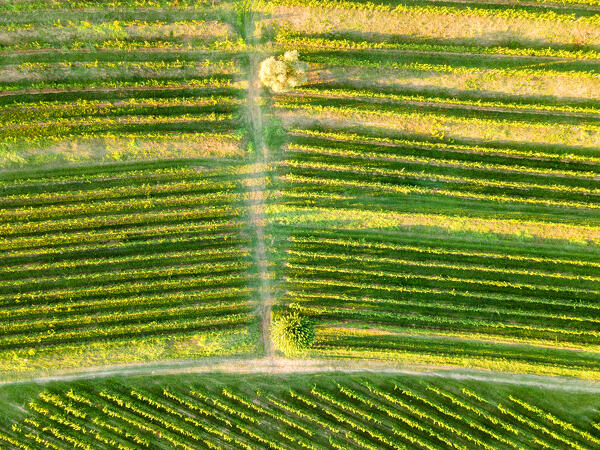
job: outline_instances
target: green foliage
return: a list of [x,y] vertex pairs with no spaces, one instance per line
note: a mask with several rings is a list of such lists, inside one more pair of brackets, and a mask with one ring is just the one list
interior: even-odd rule
[[290,356],[301,353],[311,347],[315,339],[314,323],[309,319],[294,312],[277,317],[274,321],[271,330],[273,342],[276,348],[282,351],[285,355]]
[[437,449],[477,447],[492,450],[499,448],[597,448],[600,443],[598,436],[598,396],[594,393],[562,390],[558,384],[547,389],[529,387],[512,383],[498,383],[403,375],[389,375],[370,372],[366,382],[364,374],[356,375],[235,375],[220,374],[218,380],[204,375],[153,376],[151,384],[146,377],[125,377],[63,382],[10,385],[3,387],[0,394],[4,407],[0,413],[0,445],[11,448],[178,448],[191,450],[198,447],[251,449],[256,448],[329,448],[333,444],[340,448],[412,448]]
[[[460,16],[485,17],[499,17],[515,19],[548,20],[559,22],[571,22],[575,20],[596,24],[600,21],[597,15],[579,17],[574,13],[566,13],[543,9],[535,11],[510,5],[505,8],[461,7],[432,5],[425,1],[419,1],[409,4],[405,4],[393,2],[383,2],[377,3],[360,0],[272,0],[272,6],[296,6],[305,7],[363,11],[372,13],[376,12],[393,15],[420,14],[444,14]],[[599,0],[564,0],[564,3],[585,3],[597,6]],[[538,0],[544,2],[551,0]]]
[[[254,336],[243,337],[255,319],[248,302],[249,288],[245,287],[251,262],[246,238],[239,234],[243,209],[235,205],[243,200],[239,184],[228,171],[238,170],[237,166],[198,172],[196,168],[158,162],[157,167],[133,165],[89,167],[64,171],[29,172],[0,182],[0,206],[4,212],[0,225],[0,319],[0,360],[2,377],[56,367],[56,360],[64,368],[90,365],[89,359],[110,363],[147,359],[144,348],[151,338],[161,350],[154,351],[154,358],[195,355],[238,353],[238,349],[255,345]],[[228,348],[235,335],[241,336],[240,343]],[[119,344],[127,349],[114,353]]]
[[[288,47],[307,49],[364,50],[375,50],[379,49],[394,50],[405,50],[421,52],[450,52],[483,55],[506,55],[540,57],[550,57],[578,59],[582,60],[600,58],[600,52],[590,49],[539,48],[505,44],[496,46],[486,46],[449,44],[442,41],[433,43],[416,41],[401,41],[397,42],[355,39],[351,36],[339,38],[337,34],[325,37],[306,36],[296,32],[280,27],[273,31],[275,36],[271,37],[279,43]],[[468,55],[460,55],[464,57]]]
[[282,125],[281,121],[273,117],[271,117],[267,126],[264,131],[264,140],[267,145],[273,148],[277,148],[281,146],[286,136],[286,132]]

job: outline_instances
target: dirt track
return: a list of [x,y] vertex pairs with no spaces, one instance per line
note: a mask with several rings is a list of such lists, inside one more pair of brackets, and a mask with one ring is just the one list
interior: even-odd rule
[[217,373],[240,374],[303,374],[333,372],[355,373],[370,372],[418,376],[430,378],[441,377],[457,380],[470,380],[536,387],[548,389],[578,392],[600,393],[600,383],[571,378],[508,373],[469,369],[460,369],[445,367],[417,366],[385,361],[371,361],[320,359],[299,360],[273,357],[263,358],[208,358],[200,360],[166,361],[168,362],[113,367],[52,376],[34,378],[26,380],[0,382],[0,386],[21,384],[31,382],[43,384],[44,383],[60,381],[64,382],[83,379],[103,378],[113,376],[156,376],[161,375]]
[[273,353],[270,336],[271,314],[271,307],[272,303],[269,266],[264,242],[265,212],[264,194],[267,190],[266,181],[266,168],[270,160],[268,148],[264,143],[263,134],[263,124],[262,113],[259,100],[260,96],[260,88],[257,74],[261,56],[256,51],[256,39],[254,25],[254,15],[251,9],[245,12],[245,34],[244,38],[249,48],[249,63],[248,104],[248,112],[252,131],[251,140],[254,145],[255,158],[253,162],[253,182],[249,185],[250,203],[249,208],[251,226],[253,227],[256,241],[254,252],[260,279],[259,292],[259,305],[258,312],[261,322],[260,330],[262,345],[266,355],[270,357]]

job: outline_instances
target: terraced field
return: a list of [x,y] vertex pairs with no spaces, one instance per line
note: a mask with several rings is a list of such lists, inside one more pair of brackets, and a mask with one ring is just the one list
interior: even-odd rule
[[595,8],[584,2],[499,5],[494,3],[315,1],[277,0],[273,9],[275,42],[282,50],[297,49],[310,65],[310,83],[287,94],[274,95],[270,102],[286,133],[280,143],[280,158],[275,164],[278,199],[268,207],[280,245],[281,282],[279,307],[294,309],[313,318],[319,329],[313,356],[387,359],[598,378],[598,339],[600,176],[598,153],[598,21]]
[[[27,386],[36,399],[26,404],[26,410],[3,410],[3,417],[15,420],[15,425],[0,432],[0,442],[13,448],[219,448],[426,448],[594,448],[600,444],[597,432],[598,416],[590,412],[590,407],[599,408],[597,395],[581,393],[561,393],[503,385],[492,387],[484,383],[448,381],[438,377],[424,379],[394,376],[352,376],[333,375],[294,377],[254,376],[249,379],[224,375],[218,382],[209,377],[160,377],[149,384],[142,378],[56,384],[44,388]],[[2,392],[3,396],[19,404],[19,395]]]

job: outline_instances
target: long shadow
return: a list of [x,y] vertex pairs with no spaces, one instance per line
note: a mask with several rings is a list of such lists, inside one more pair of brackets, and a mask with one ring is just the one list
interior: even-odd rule
[[[109,132],[117,133],[122,132],[149,132],[153,133],[162,132],[173,132],[177,131],[184,132],[233,132],[238,128],[239,124],[234,121],[191,121],[183,123],[132,123],[112,124],[110,123],[94,126],[91,130],[89,125],[76,125],[71,127],[53,130],[49,128],[37,133],[37,136],[41,138],[47,136],[70,138],[81,136],[85,136],[92,132],[96,133]],[[12,133],[1,133],[0,139],[12,138]]]
[[[408,66],[416,64],[446,66],[450,68],[480,69],[487,70],[493,69],[511,71],[523,71],[523,74],[548,70],[555,72],[563,72],[567,75],[571,72],[582,72],[600,74],[600,61],[596,62],[581,60],[564,60],[554,61],[550,60],[540,63],[539,58],[486,57],[482,55],[472,54],[451,55],[447,54],[395,53],[393,54],[368,50],[314,50],[303,52],[303,59],[308,62],[330,65],[351,66],[368,66],[380,68],[394,68],[404,65]],[[424,68],[420,70],[428,70]]]
[[[53,101],[59,101],[63,102],[81,100],[79,99],[92,100],[109,100],[118,99],[122,100],[133,97],[138,98],[147,98],[166,99],[170,98],[203,97],[210,95],[215,97],[228,96],[239,98],[243,97],[245,93],[242,89],[223,87],[187,87],[183,86],[180,88],[171,88],[167,90],[161,87],[131,90],[125,87],[121,88],[109,88],[106,90],[88,91],[52,92],[26,93],[17,93],[0,96],[0,105],[5,106],[9,106],[15,103],[30,102]],[[211,79],[221,81],[228,81],[234,78],[228,75],[218,75],[213,77],[205,77],[208,83]]]
[[[63,119],[88,119],[93,116],[95,118],[101,118],[129,116],[143,117],[147,116],[164,117],[168,117],[172,115],[197,114],[207,114],[214,113],[218,114],[229,113],[234,113],[238,110],[236,105],[219,104],[217,105],[175,105],[162,107],[158,107],[153,105],[147,106],[133,106],[122,108],[99,109],[91,114],[87,111],[56,111],[52,114],[48,114],[44,120]],[[27,124],[32,119],[23,119],[19,124]]]
[[164,62],[187,61],[195,61],[209,59],[212,61],[229,61],[242,56],[242,52],[214,50],[184,50],[174,49],[167,51],[158,51],[158,52],[139,50],[95,50],[55,51],[36,53],[4,55],[0,55],[0,67],[5,65],[18,64],[25,62],[34,63],[49,63],[47,64],[66,62],[113,62],[117,61],[122,62],[150,62],[155,61]]
[[[491,49],[505,48],[512,50],[535,50],[557,52],[563,51],[570,52],[589,52],[600,51],[600,45],[550,44],[546,41],[530,39],[505,32],[484,32],[472,38],[439,38],[419,37],[403,34],[380,33],[355,30],[345,30],[328,33],[300,34],[296,36],[317,39],[332,39],[345,40],[357,46],[364,42],[375,44],[380,43],[395,44],[399,46],[405,46],[409,50],[412,46],[416,51],[421,48],[426,52],[429,46],[431,53],[440,52],[467,52],[480,53],[480,56],[499,58],[503,56],[501,51],[490,53]],[[544,57],[533,57],[529,57],[538,61]],[[597,60],[595,64],[600,64]]]
[[[479,146],[483,145],[487,148],[496,149],[500,152],[504,151],[509,152],[512,150],[529,153],[529,152],[536,153],[558,155],[576,155],[584,157],[598,157],[598,153],[597,149],[586,149],[575,146],[526,142],[521,143],[513,142],[509,144],[490,141],[484,143],[470,139],[449,138],[439,138],[426,134],[408,133],[395,131],[388,129],[374,128],[362,125],[354,125],[350,128],[332,128],[316,123],[306,129],[324,132],[338,131],[358,134],[366,140],[370,138],[379,138],[404,139],[414,141],[417,146],[419,142],[435,144],[471,146],[475,149]],[[573,164],[580,165],[585,165],[584,170],[594,171],[598,171],[600,167],[596,164],[588,164],[584,161],[578,161]],[[564,166],[571,163],[561,161],[560,164]]]
[[124,100],[132,98],[141,99],[168,99],[172,98],[185,99],[201,99],[209,96],[217,98],[243,98],[244,90],[235,88],[220,88],[216,87],[196,88],[189,88],[183,87],[179,89],[169,89],[167,90],[159,88],[143,90],[128,91],[127,89],[105,91],[65,92],[55,93],[23,94],[16,96],[0,96],[0,105],[10,105],[16,102],[26,102],[57,101],[64,102],[82,100]]
[[490,3],[486,3],[482,1],[463,1],[459,2],[448,0],[447,1],[441,0],[353,0],[354,3],[371,3],[377,6],[381,5],[393,8],[403,5],[410,6],[429,6],[446,7],[461,10],[471,10],[475,9],[484,11],[501,13],[505,11],[523,11],[534,14],[542,14],[548,12],[553,12],[563,15],[572,15],[575,17],[589,17],[598,14],[598,8],[591,7],[586,5],[568,4],[567,5],[557,2],[553,4],[541,4],[533,6],[529,5],[522,5]]
[[[40,82],[36,80],[21,80],[14,82],[4,82],[0,81],[0,93],[3,88],[22,89],[32,88],[35,89],[55,88],[57,85],[59,88],[82,89],[86,89],[103,88],[102,84],[107,80],[100,75],[84,78],[54,81],[50,81]],[[212,78],[216,80],[232,80],[231,75],[215,74],[207,77],[201,75],[197,77],[182,73],[171,76],[158,76],[154,77],[132,74],[115,75],[110,77],[110,85],[105,87],[116,90],[119,83],[138,82],[142,82],[150,80],[157,82],[179,82],[183,83],[191,79],[195,80],[199,79],[204,80]],[[35,95],[33,94],[6,94],[7,97],[13,97],[24,95]]]
[[115,21],[130,21],[143,19],[147,21],[159,21],[169,22],[185,20],[216,20],[231,23],[235,17],[230,9],[216,7],[214,8],[190,9],[168,9],[151,8],[147,9],[135,8],[128,9],[110,8],[95,10],[84,9],[68,10],[60,9],[43,11],[19,12],[12,12],[8,14],[0,14],[0,24],[23,24],[46,25],[52,26],[56,20],[60,19],[64,22],[66,18],[75,22],[83,20],[96,24]]
[[[330,140],[317,137],[305,135],[301,136],[293,136],[291,142],[297,145],[314,146],[332,151],[346,150],[362,154],[375,153],[391,157],[415,157],[419,158],[426,157],[436,160],[443,161],[449,159],[453,161],[467,162],[481,162],[488,164],[516,165],[522,167],[532,167],[536,169],[567,170],[587,172],[596,172],[600,178],[600,166],[593,166],[571,161],[567,162],[552,160],[524,159],[512,156],[494,153],[490,154],[478,151],[478,146],[462,146],[458,149],[449,145],[445,147],[431,147],[426,141],[412,140],[392,145],[383,145],[372,142],[361,142]],[[591,180],[587,178],[561,178],[560,183],[565,185],[580,186],[588,188],[593,187],[599,187],[600,180]],[[520,181],[530,176],[523,174]],[[530,178],[536,179],[537,175]]]
[[[161,43],[167,42],[173,44],[180,44],[185,48],[187,44],[194,45],[199,45],[218,42],[223,38],[217,35],[211,41],[196,37],[189,39],[173,36],[151,37],[131,35],[118,36],[118,41],[124,43],[141,45],[141,48],[147,47],[151,47],[151,43],[159,47]],[[22,37],[19,41],[19,46],[28,43],[37,42],[40,46],[45,45],[39,49],[50,48],[60,49],[68,45],[78,41],[79,35],[75,34],[60,37],[53,35],[48,35],[40,37],[35,35]],[[88,37],[85,42],[88,45],[93,47],[101,44],[111,37],[110,35],[99,35],[92,37]],[[12,43],[7,44],[8,49],[2,49],[9,52]],[[45,44],[51,44],[46,47]]]
[[[110,179],[112,177],[128,171],[136,171],[140,172],[174,168],[179,169],[188,167],[195,168],[206,166],[217,169],[225,169],[231,166],[238,166],[245,163],[237,159],[219,158],[175,158],[163,160],[114,162],[79,165],[74,165],[62,168],[39,168],[15,170],[0,172],[0,192],[4,195],[12,195],[28,193],[57,192],[73,190],[77,189],[82,190],[90,188],[90,181],[84,177],[101,174],[109,179],[102,181],[103,186],[111,187],[124,185],[122,179]],[[228,180],[233,179],[237,180],[237,176],[214,174],[210,172],[203,172],[202,177],[221,177]],[[71,180],[68,184],[62,183],[64,177]],[[27,180],[24,187],[19,181]],[[18,182],[15,184],[6,186],[5,183]],[[195,179],[199,176],[195,174],[189,177]],[[74,181],[77,176],[82,179]],[[48,180],[54,183],[48,184]]]
[[374,102],[369,99],[333,98],[326,98],[305,96],[294,98],[294,103],[299,105],[342,108],[347,107],[366,112],[415,113],[434,113],[440,118],[484,119],[489,120],[518,122],[524,125],[531,124],[544,124],[550,126],[554,124],[567,124],[583,126],[600,124],[600,116],[590,116],[582,117],[563,115],[555,115],[537,111],[504,111],[475,109],[459,105],[414,104],[398,101],[388,101],[384,99]]
[[[288,228],[291,234],[302,237],[318,237],[342,239],[351,239],[368,242],[389,242],[393,244],[443,248],[447,250],[466,250],[489,252],[489,236],[484,232],[469,232],[473,235],[467,238],[463,232],[449,230],[438,233],[422,233],[429,228],[424,225],[415,227],[417,231],[408,228],[391,231],[362,229],[325,229],[305,227],[297,230],[295,225],[279,225],[280,228]],[[557,240],[537,241],[532,238],[515,237],[507,238],[494,240],[495,253],[506,254],[518,254],[530,257],[545,257],[553,260],[556,256],[557,244],[561,249],[561,255],[562,259],[584,260],[589,262],[596,263],[600,254],[600,247],[564,240]],[[547,262],[551,267],[556,267],[557,262]],[[540,261],[531,263],[539,265]],[[583,267],[582,271],[588,270]]]
[[[417,96],[428,98],[444,100],[483,101],[487,101],[497,103],[493,106],[511,108],[510,104],[528,106],[533,109],[542,106],[590,108],[597,108],[600,112],[600,101],[585,99],[564,99],[546,95],[518,95],[479,90],[466,90],[442,88],[435,86],[389,86],[371,85],[361,81],[340,81],[324,82],[311,84],[309,88],[326,91],[330,89],[357,89],[357,96],[361,90],[373,91],[379,94],[407,96]],[[568,111],[563,112],[567,115],[572,114]]]

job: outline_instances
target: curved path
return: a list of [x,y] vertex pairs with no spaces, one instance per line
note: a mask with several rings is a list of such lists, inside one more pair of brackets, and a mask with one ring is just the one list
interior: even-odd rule
[[162,375],[224,373],[233,374],[263,374],[267,375],[298,373],[306,374],[330,372],[342,372],[346,373],[371,372],[428,377],[441,377],[459,380],[470,380],[536,387],[547,389],[577,392],[596,393],[600,394],[600,383],[572,378],[498,372],[483,370],[411,365],[387,361],[346,360],[324,359],[291,359],[275,357],[255,358],[209,358],[193,360],[185,360],[92,369],[77,373],[67,373],[21,380],[0,382],[0,386],[17,385],[31,382],[35,383],[64,382],[86,379],[102,378],[114,376],[157,376]]

